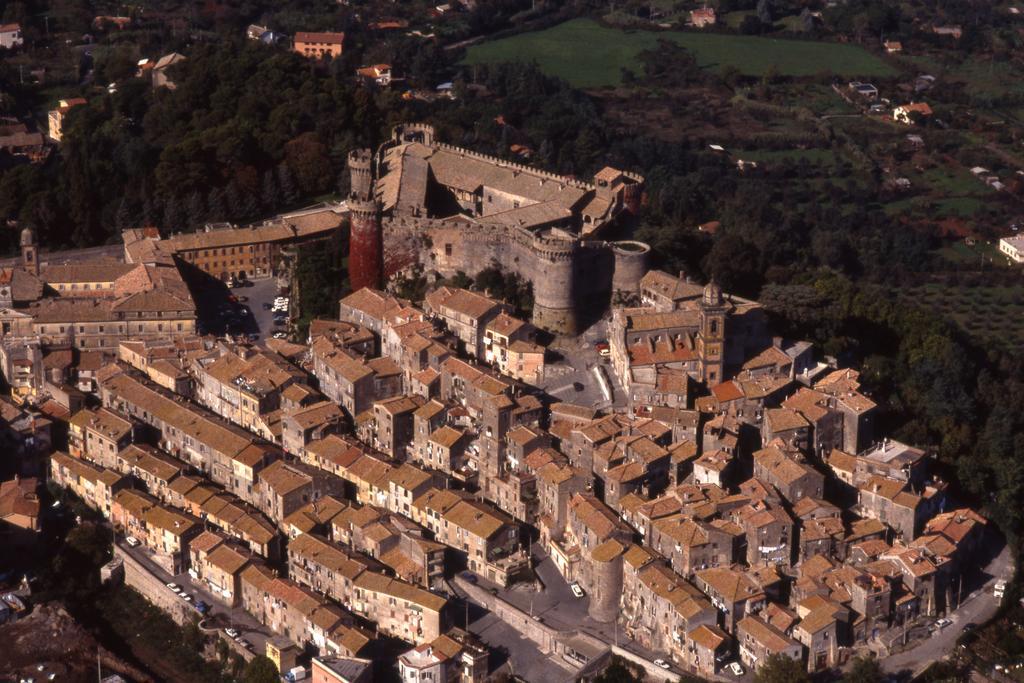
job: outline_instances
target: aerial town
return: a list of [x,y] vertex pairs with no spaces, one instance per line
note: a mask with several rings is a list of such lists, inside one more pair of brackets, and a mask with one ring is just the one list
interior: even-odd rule
[[[742,681],[746,683],[1011,683],[1024,680],[1024,602],[1015,573],[1022,529],[1024,421],[1024,231],[1022,9],[855,2],[576,3],[464,0],[443,5],[339,2],[327,9],[215,2],[201,9],[28,0],[0,12],[0,509],[0,683],[50,681],[248,683]],[[624,57],[599,48],[617,40]]]

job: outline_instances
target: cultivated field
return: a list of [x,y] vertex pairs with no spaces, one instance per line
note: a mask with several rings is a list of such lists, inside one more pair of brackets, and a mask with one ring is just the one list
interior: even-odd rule
[[576,87],[591,88],[619,85],[623,68],[639,73],[643,68],[637,55],[644,50],[655,48],[659,39],[671,40],[691,51],[701,66],[717,69],[732,65],[745,75],[763,75],[772,65],[783,75],[801,77],[829,70],[845,78],[893,76],[897,73],[891,66],[861,47],[847,44],[775,39],[765,37],[670,31],[624,30],[604,27],[590,19],[575,19],[548,29],[475,45],[469,48],[465,63],[495,63],[519,60],[535,60],[546,73],[563,78]]
[[939,285],[926,285],[900,290],[900,295],[952,319],[980,343],[1019,351],[1024,350],[1024,304],[1021,300],[1018,287],[970,286],[951,287]]

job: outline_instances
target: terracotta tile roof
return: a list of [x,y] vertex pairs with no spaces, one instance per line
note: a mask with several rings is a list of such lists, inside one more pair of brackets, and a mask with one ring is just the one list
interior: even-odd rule
[[427,294],[424,301],[427,308],[447,317],[449,311],[465,316],[473,320],[479,320],[500,306],[499,302],[478,293],[459,288],[442,287]]
[[699,580],[710,587],[720,598],[728,604],[733,604],[748,600],[759,600],[765,597],[763,592],[757,584],[751,580],[745,573],[726,567],[717,567],[697,571],[696,575]]
[[591,559],[596,562],[607,563],[625,554],[627,547],[622,543],[614,539],[609,539],[595,547],[591,552]]
[[484,539],[490,539],[497,533],[506,528],[513,527],[515,524],[511,517],[502,512],[483,503],[470,500],[461,500],[442,514],[443,518],[453,525],[477,537]]
[[728,635],[718,627],[714,625],[702,625],[690,631],[687,636],[688,640],[703,648],[714,652],[724,643],[730,639]]
[[200,553],[208,553],[226,540],[226,536],[217,531],[209,530],[205,530],[191,540],[189,546],[191,551],[196,551]]
[[227,574],[234,575],[240,572],[250,561],[250,557],[227,544],[223,544],[210,552],[207,558],[207,562],[216,567]]
[[770,652],[777,654],[792,648],[802,648],[799,644],[774,627],[755,616],[748,616],[739,621],[737,628],[739,634],[749,634],[757,643]]
[[795,410],[783,408],[766,410],[764,418],[768,430],[772,433],[795,430],[810,427],[809,423],[800,413]]
[[409,302],[389,295],[381,291],[369,288],[363,288],[343,298],[339,303],[344,307],[356,310],[375,320],[384,321],[392,311],[399,310],[408,306]]
[[575,493],[569,503],[569,508],[571,512],[580,522],[594,533],[598,539],[604,540],[608,538],[616,531],[624,528],[613,511],[595,497],[589,494]]
[[328,542],[327,540],[313,534],[304,533],[289,542],[288,547],[289,557],[296,556],[301,557],[305,561],[325,567],[338,574],[350,580],[354,580],[362,573],[368,569],[369,564],[356,555]]
[[293,465],[282,460],[278,460],[272,463],[258,473],[257,478],[260,483],[271,490],[275,495],[284,496],[303,487],[312,485],[313,479],[310,475]]
[[739,385],[734,381],[730,380],[719,384],[711,388],[712,394],[717,401],[723,403],[741,399],[744,398],[744,394]]

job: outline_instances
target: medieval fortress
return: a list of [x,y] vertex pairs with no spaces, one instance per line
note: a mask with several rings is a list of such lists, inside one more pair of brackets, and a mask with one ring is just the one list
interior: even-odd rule
[[640,206],[643,177],[606,166],[588,183],[438,142],[432,125],[406,124],[395,127],[391,138],[374,153],[357,149],[347,159],[351,174],[351,238],[349,268],[352,287],[378,286],[382,280],[417,262],[427,271],[450,277],[461,271],[471,276],[494,264],[532,283],[534,299],[534,324],[559,333],[577,333],[590,315],[605,310],[614,292],[636,293],[648,266],[649,246],[635,241],[609,241],[605,238],[618,218],[627,212],[635,215]]

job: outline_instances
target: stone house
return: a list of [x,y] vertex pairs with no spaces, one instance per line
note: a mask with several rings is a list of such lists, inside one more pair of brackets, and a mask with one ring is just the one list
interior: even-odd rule
[[719,612],[719,624],[727,632],[734,633],[738,622],[747,615],[758,612],[768,602],[764,592],[757,583],[749,578],[746,573],[737,568],[723,567],[714,567],[696,571],[694,580],[698,588],[704,593]]
[[[488,347],[494,352],[495,337],[488,343],[487,327],[503,313],[511,320],[508,306],[481,294],[464,289],[445,287],[441,287],[427,294],[424,300],[424,307],[427,313],[441,320],[450,332],[461,341],[467,354],[475,358],[486,359]],[[512,325],[504,325],[501,329],[511,329]],[[514,337],[516,331],[510,332]]]
[[752,566],[770,564],[790,565],[792,558],[793,521],[783,508],[765,501],[760,501],[735,509],[729,513],[729,518],[743,529],[746,537],[747,562]]
[[803,647],[800,643],[757,616],[747,616],[738,622],[736,630],[740,659],[750,670],[756,670],[763,661],[772,655],[781,655],[799,662],[803,659]]
[[58,451],[53,453],[50,458],[50,481],[71,491],[88,505],[99,512],[107,519],[111,519],[114,496],[117,492],[129,486],[129,482],[118,472],[100,467]]
[[930,486],[926,487],[921,496],[907,490],[908,485],[902,481],[889,479],[879,476],[872,476],[858,488],[858,500],[855,511],[862,516],[880,521],[894,529],[898,536],[908,542],[914,539],[924,527],[925,522],[937,512],[944,496],[943,492]]
[[68,425],[68,440],[69,452],[72,456],[86,458],[107,468],[115,468],[117,455],[120,451],[132,443],[134,436],[134,425],[130,420],[114,411],[103,407],[96,409],[84,409],[73,415]]
[[331,474],[298,462],[286,462],[280,459],[260,471],[256,485],[257,507],[274,522],[281,525],[284,519],[304,506],[325,496],[343,494],[343,481]]
[[398,458],[405,457],[407,449],[413,442],[414,434],[414,414],[425,402],[420,396],[397,396],[375,402],[373,406],[373,419],[366,424],[372,425],[372,429],[363,440],[388,455]]
[[344,422],[344,417],[338,405],[331,401],[323,401],[285,414],[282,418],[282,445],[285,451],[302,459],[307,445],[315,440],[321,439],[342,429]]
[[668,558],[674,570],[685,577],[691,577],[695,572],[711,567],[730,566],[734,560],[739,538],[720,525],[693,519],[688,514],[678,514],[654,520],[650,526],[650,533],[647,537],[648,546]]
[[811,425],[798,411],[786,408],[771,408],[764,411],[764,415],[761,430],[762,443],[780,442],[788,449],[807,452],[810,445]]
[[626,634],[635,639],[644,647],[668,653],[676,661],[684,662],[688,635],[700,626],[715,627],[717,616],[715,609],[700,591],[643,548],[633,545],[625,553],[623,565],[623,588],[621,598],[621,619]]
[[774,486],[783,497],[791,504],[796,504],[805,497],[823,498],[824,492],[824,476],[805,462],[801,456],[787,453],[775,447],[769,447],[754,453],[754,477]]

